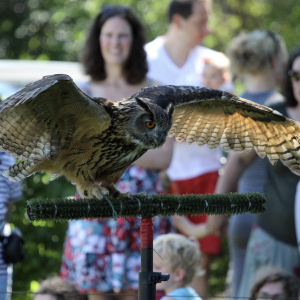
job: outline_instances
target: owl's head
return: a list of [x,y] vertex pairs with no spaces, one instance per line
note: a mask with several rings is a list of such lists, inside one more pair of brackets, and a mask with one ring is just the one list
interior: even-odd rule
[[172,125],[172,115],[174,108],[171,102],[165,109],[145,98],[140,98],[136,97],[130,106],[130,117],[124,122],[123,129],[127,134],[134,138],[134,142],[140,144],[140,146],[144,147],[148,149],[155,148],[162,146],[166,140],[169,131]]

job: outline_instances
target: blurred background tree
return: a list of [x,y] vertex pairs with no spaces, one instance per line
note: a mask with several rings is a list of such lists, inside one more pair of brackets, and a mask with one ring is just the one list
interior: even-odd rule
[[[77,61],[78,54],[85,39],[86,33],[91,21],[99,11],[102,4],[109,4],[132,5],[136,11],[145,22],[149,41],[164,33],[167,25],[166,10],[170,0],[47,0],[0,0],[0,58],[11,59],[31,59]],[[300,24],[299,20],[300,10],[300,3],[296,0],[243,0],[215,0],[213,4],[213,11],[210,25],[213,33],[207,37],[204,42],[207,46],[220,51],[224,51],[228,42],[242,30],[249,31],[259,28],[264,29],[270,29],[281,34],[284,38],[289,49],[297,45],[300,37]]]
[[[144,20],[149,41],[164,33],[167,27],[166,10],[170,0],[45,0],[0,0],[0,59],[12,59],[77,61],[82,46],[86,37],[87,30],[102,5],[107,4],[132,5],[140,17]],[[63,178],[49,182],[50,174],[41,174],[27,178],[24,182],[24,200],[15,204],[11,220],[14,225],[20,228],[26,238],[27,254],[25,260],[14,266],[14,291],[33,291],[37,289],[39,281],[50,275],[59,273],[62,249],[67,223],[40,222],[30,223],[25,216],[25,201],[31,198],[64,197],[75,195],[75,188]],[[212,16],[210,22],[212,33],[205,38],[204,45],[219,51],[225,51],[227,43],[241,31],[250,31],[256,29],[269,29],[281,34],[290,50],[299,44],[300,30],[300,2],[296,0],[214,0]],[[228,252],[225,246],[224,256],[216,259],[212,266],[213,271],[210,279],[211,295],[223,291],[225,278],[228,265]],[[25,299],[24,295],[14,294],[12,300]],[[31,299],[29,294],[26,299]]]
[[[26,244],[26,254],[24,260],[13,266],[13,291],[20,291],[33,292],[38,289],[40,281],[53,275],[57,275],[59,271],[62,254],[63,244],[67,228],[67,222],[58,222],[60,223],[40,221],[31,223],[26,216],[26,200],[33,198],[57,198],[75,196],[75,186],[69,183],[66,179],[62,177],[54,181],[49,181],[51,175],[47,173],[43,174],[36,174],[23,181],[23,199],[17,202],[13,207],[10,223],[20,229],[24,236]],[[27,300],[32,299],[32,295],[16,294],[12,294],[12,300]]]

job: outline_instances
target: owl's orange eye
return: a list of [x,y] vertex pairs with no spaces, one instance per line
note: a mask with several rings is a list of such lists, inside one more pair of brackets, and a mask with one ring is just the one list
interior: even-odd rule
[[155,127],[155,123],[151,121],[149,121],[145,123],[147,128],[152,129]]

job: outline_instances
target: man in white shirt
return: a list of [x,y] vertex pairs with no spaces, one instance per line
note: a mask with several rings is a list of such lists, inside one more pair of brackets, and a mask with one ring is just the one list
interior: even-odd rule
[[[170,3],[169,10],[169,24],[167,32],[164,36],[160,36],[145,46],[149,69],[148,77],[161,82],[166,85],[191,85],[202,86],[201,77],[205,61],[205,59],[213,57],[215,51],[202,46],[201,45],[203,38],[210,32],[207,24],[209,17],[211,8],[211,4],[210,0],[174,0]],[[176,182],[179,194],[192,193],[198,194],[213,193],[218,175],[220,156],[219,149],[213,151],[209,150],[206,145],[200,148],[196,143],[189,145],[185,142],[179,143],[176,142],[174,146],[172,162],[167,172],[171,180]],[[202,297],[208,295],[208,272],[211,255],[220,253],[220,238],[215,236],[209,236],[200,240],[202,261],[202,274],[195,277],[192,286]],[[207,216],[187,216],[186,220],[192,226],[196,226],[195,223],[205,223]],[[174,225],[184,234],[185,229],[180,223]]]

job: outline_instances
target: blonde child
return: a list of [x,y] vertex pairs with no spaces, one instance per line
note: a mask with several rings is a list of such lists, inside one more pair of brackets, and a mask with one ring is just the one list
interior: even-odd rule
[[40,285],[39,289],[35,295],[33,299],[34,300],[88,300],[88,296],[84,294],[80,294],[76,287],[74,285],[67,281],[57,276],[46,279]]
[[170,277],[168,281],[164,281],[157,284],[157,290],[163,290],[166,294],[161,300],[190,300],[191,296],[195,300],[201,300],[201,299],[194,289],[188,286],[192,281],[200,267],[200,252],[197,240],[193,238],[188,238],[179,234],[163,234],[154,239],[153,247],[156,253],[154,253],[154,260],[153,267],[154,271],[164,273],[169,273]]
[[204,63],[204,68],[202,76],[202,82],[205,87],[215,89],[222,89],[222,85],[223,87],[226,82],[229,82],[230,78],[230,72],[229,68],[230,66],[230,62],[228,58],[222,53],[218,52],[211,58],[204,59],[205,65]]

